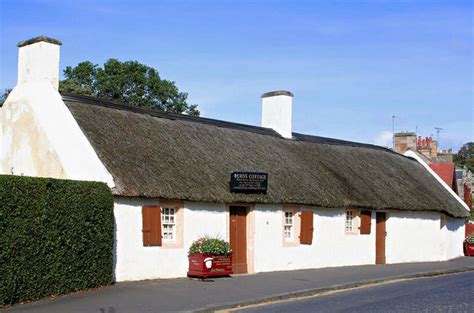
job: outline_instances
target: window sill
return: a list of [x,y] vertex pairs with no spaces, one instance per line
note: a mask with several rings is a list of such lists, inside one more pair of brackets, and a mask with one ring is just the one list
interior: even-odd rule
[[163,242],[162,244],[162,248],[169,249],[176,249],[183,248],[183,244],[178,242]]
[[345,231],[345,235],[359,235],[359,231]]
[[290,241],[283,240],[283,247],[295,247],[300,245],[299,241],[294,241],[296,240]]

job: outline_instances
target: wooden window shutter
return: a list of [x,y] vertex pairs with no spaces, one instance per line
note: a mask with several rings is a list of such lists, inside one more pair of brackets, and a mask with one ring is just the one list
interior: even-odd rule
[[371,211],[367,210],[362,210],[360,216],[360,234],[370,234],[371,230]]
[[300,244],[306,244],[310,245],[312,244],[313,236],[313,212],[311,211],[302,211],[301,214],[301,221],[300,226],[301,224],[300,235]]
[[161,207],[157,206],[142,206],[142,217],[143,225],[142,229],[143,237],[143,246],[161,246],[162,242],[161,225]]

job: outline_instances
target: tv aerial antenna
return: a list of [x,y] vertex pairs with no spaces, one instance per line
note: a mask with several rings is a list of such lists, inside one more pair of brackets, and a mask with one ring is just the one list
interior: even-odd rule
[[443,129],[444,128],[436,127],[435,126],[436,134],[436,138],[438,147],[440,147],[440,134]]
[[392,148],[395,149],[395,119],[400,119],[400,117],[393,115],[392,116]]

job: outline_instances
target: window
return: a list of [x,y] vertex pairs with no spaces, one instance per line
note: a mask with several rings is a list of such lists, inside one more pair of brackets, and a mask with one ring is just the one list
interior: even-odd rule
[[294,233],[293,212],[292,212],[286,211],[288,212],[283,212],[285,213],[284,222],[284,236],[285,240],[289,241],[293,239],[294,237]]
[[345,222],[345,231],[346,233],[355,234],[359,234],[359,221],[360,223],[359,215],[359,211],[358,209],[354,209],[350,208],[352,209],[346,209]]
[[163,248],[183,248],[184,229],[183,216],[183,204],[180,202],[165,202],[158,206],[142,206],[142,221],[143,225],[142,229],[144,246],[160,246]]
[[345,228],[346,232],[352,232],[353,230],[353,224],[354,218],[353,211],[351,210],[347,210],[346,213],[346,217]]
[[176,230],[175,217],[176,209],[174,208],[164,207],[162,213],[162,228],[163,240],[169,242],[174,242],[176,239]]
[[285,206],[282,211],[281,219],[282,223],[282,243],[283,247],[294,247],[300,245],[300,234],[301,216],[299,208],[292,206]]

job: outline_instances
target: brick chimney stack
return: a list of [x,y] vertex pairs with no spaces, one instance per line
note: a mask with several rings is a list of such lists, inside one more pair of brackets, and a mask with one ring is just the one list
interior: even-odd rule
[[416,151],[417,145],[417,141],[416,134],[413,132],[402,132],[398,133],[394,133],[394,140],[395,144],[394,149],[397,152],[402,154],[409,150]]

